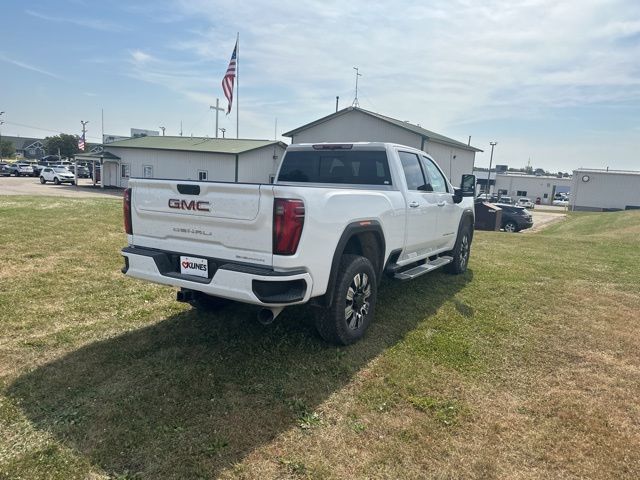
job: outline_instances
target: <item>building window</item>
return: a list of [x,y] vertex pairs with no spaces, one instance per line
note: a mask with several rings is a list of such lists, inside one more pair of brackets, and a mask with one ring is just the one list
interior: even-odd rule
[[517,196],[522,197],[526,197],[527,195],[527,191],[517,191]]
[[146,178],[152,178],[153,176],[153,166],[149,165],[144,165],[143,168],[143,177]]
[[508,193],[509,192],[505,189],[499,189],[498,192],[499,195],[507,195]]
[[275,175],[271,174],[273,175],[269,175],[269,183],[272,184],[274,183],[275,179]]
[[129,178],[130,176],[130,166],[127,164],[122,164],[121,167],[121,177],[124,178]]
[[543,198],[547,199],[548,197],[548,193],[544,193]]
[[201,181],[207,181],[208,177],[208,172],[203,170],[199,170],[198,173],[198,180]]

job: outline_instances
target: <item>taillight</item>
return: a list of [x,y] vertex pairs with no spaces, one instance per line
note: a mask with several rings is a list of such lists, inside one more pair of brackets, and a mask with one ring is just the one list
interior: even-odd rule
[[280,255],[292,255],[296,252],[304,225],[305,209],[303,200],[276,198],[274,204],[273,243],[273,253]]
[[132,228],[131,209],[131,188],[127,188],[124,190],[123,201],[124,227],[127,234],[133,234]]

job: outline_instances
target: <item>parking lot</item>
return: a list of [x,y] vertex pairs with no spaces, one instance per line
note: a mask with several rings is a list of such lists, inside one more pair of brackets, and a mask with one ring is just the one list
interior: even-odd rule
[[0,195],[31,195],[48,196],[81,197],[97,198],[104,197],[115,197],[120,198],[122,194],[121,190],[117,189],[101,189],[99,185],[94,187],[91,179],[79,179],[78,185],[56,185],[49,183],[45,184],[41,184],[38,177],[0,177]]

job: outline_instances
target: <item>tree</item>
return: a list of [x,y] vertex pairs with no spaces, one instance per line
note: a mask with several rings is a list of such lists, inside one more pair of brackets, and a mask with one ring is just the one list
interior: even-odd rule
[[48,137],[45,139],[46,143],[46,149],[48,154],[58,154],[59,150],[62,157],[70,157],[79,152],[78,143],[78,139],[76,136],[67,134],[61,134],[56,136]]
[[13,143],[11,141],[7,140],[1,140],[0,143],[0,158],[4,158],[13,157],[15,154],[15,147]]
[[536,175],[545,175],[547,173],[544,169],[540,168],[536,168],[533,173]]

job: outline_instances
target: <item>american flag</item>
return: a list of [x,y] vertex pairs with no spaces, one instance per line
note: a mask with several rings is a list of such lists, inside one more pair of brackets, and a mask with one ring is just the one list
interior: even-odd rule
[[234,82],[236,75],[236,59],[238,43],[236,42],[227,71],[222,81],[222,86],[224,94],[228,101],[228,105],[227,114],[231,112],[233,97]]
[[79,137],[78,142],[78,147],[80,151],[84,151],[85,149],[85,141],[84,137]]

